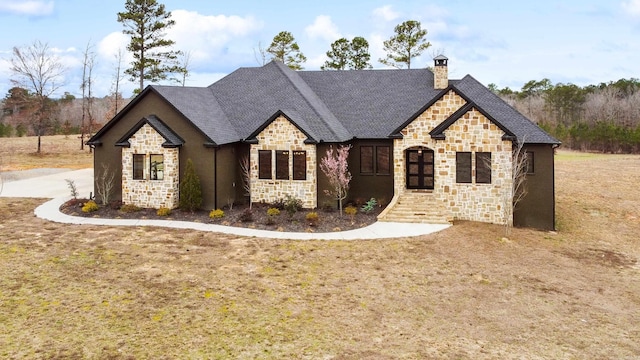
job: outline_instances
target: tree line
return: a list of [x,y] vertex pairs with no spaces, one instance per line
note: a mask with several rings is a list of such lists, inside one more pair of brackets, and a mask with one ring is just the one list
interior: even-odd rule
[[609,153],[640,153],[640,80],[635,78],[625,79],[581,87],[570,83],[560,83],[554,84],[547,78],[540,80],[532,80],[524,84],[518,92],[508,88],[498,89],[495,84],[489,84],[489,88],[521,112],[563,143],[563,147],[584,151],[593,151]]
[[[103,121],[116,113],[123,106],[120,83],[126,75],[130,81],[139,83],[134,93],[140,93],[144,88],[146,82],[156,83],[165,80],[172,80],[184,86],[189,73],[190,53],[172,49],[176,43],[165,34],[175,23],[166,7],[156,0],[126,0],[124,5],[125,11],[117,13],[117,21],[124,25],[123,33],[129,36],[129,43],[126,48],[134,57],[129,67],[123,68],[121,51],[117,53],[112,93],[98,104],[111,106],[101,114],[97,114],[96,100],[92,93],[93,76],[92,72],[95,65],[95,53],[90,41],[84,51],[82,81],[80,87],[82,91],[80,124],[71,120],[69,112],[78,102],[67,93],[62,99],[52,99],[53,94],[60,89],[66,70],[60,59],[46,42],[34,41],[31,45],[13,47],[10,62],[12,87],[5,96],[0,109],[0,136],[36,135],[38,139],[37,152],[41,153],[40,136],[49,134],[81,132],[80,149],[84,148],[85,135],[90,135]],[[418,21],[409,20],[395,27],[395,34],[383,43],[388,56],[378,61],[389,66],[411,68],[411,60],[419,55],[431,45],[425,39],[427,32]],[[343,38],[336,40],[327,53],[328,60],[321,66],[322,70],[371,69],[368,41],[362,37],[355,37],[350,40]],[[306,59],[290,31],[282,31],[276,35],[267,49],[259,49],[264,64],[267,59],[281,61],[294,70],[301,70]]]

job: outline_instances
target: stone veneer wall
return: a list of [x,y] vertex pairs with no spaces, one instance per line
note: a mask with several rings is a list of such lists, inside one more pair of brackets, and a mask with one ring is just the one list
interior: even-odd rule
[[[288,195],[292,195],[302,200],[305,208],[317,208],[316,180],[317,176],[316,155],[316,145],[303,143],[308,137],[281,115],[270,124],[257,136],[258,144],[252,144],[250,149],[251,169],[251,201],[269,203],[284,198]],[[289,180],[275,180],[275,151],[272,154],[272,179],[258,179],[258,154],[259,150],[290,150],[289,163]],[[306,165],[307,171],[306,180],[292,180],[293,174],[293,151],[302,151],[306,151]]]
[[[162,207],[173,208],[178,206],[179,186],[179,148],[163,148],[162,145],[166,140],[149,125],[145,123],[129,140],[131,147],[123,148],[122,155],[122,200],[124,204],[129,204],[145,208],[158,208]],[[164,175],[163,180],[150,180],[149,155],[160,154],[164,155]],[[145,154],[144,180],[133,180],[133,154]]]
[[446,66],[434,66],[434,89],[442,90],[447,88],[448,86],[448,67]]
[[[511,142],[502,140],[503,132],[479,112],[473,109],[464,115],[444,132],[446,140],[433,140],[429,132],[465,104],[465,100],[458,96],[453,90],[449,92],[402,130],[403,138],[394,140],[394,184],[396,194],[406,191],[406,167],[404,151],[409,148],[419,146],[427,147],[434,150],[434,196],[443,203],[450,213],[448,214],[452,219],[479,221],[502,224],[512,221],[512,211],[509,199],[511,192]],[[492,184],[475,184],[475,152],[492,152]],[[456,184],[456,155],[458,151],[472,152],[472,184]]]

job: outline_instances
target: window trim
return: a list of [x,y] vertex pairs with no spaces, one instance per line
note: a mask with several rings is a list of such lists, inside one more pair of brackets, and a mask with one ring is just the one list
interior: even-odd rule
[[[473,183],[472,168],[473,170],[472,157],[472,152],[456,152],[456,183],[461,184],[469,184]],[[466,158],[468,155],[468,165],[463,168],[460,164],[463,160],[467,160]],[[465,159],[458,158],[464,155]],[[464,176],[464,179],[461,177]],[[464,173],[460,172],[464,171]]]
[[[273,179],[273,175],[272,152],[271,150],[258,150],[258,178],[261,179],[269,180]],[[267,160],[265,157],[265,161],[263,164],[263,157],[268,156],[268,163]],[[268,169],[263,169],[263,166],[268,166]],[[267,175],[268,172],[268,177]]]
[[[160,181],[164,180],[164,154],[150,154],[149,157],[149,179],[155,181]],[[153,177],[154,172],[152,168],[153,166],[153,162],[152,160],[154,156],[158,156],[162,157],[162,162],[159,164],[163,165],[161,170],[156,169],[156,178]],[[162,173],[161,174],[160,178],[157,177],[158,171]]]
[[[132,179],[135,180],[145,180],[146,155],[147,154],[135,154],[134,152],[132,159]],[[139,162],[141,158],[142,163],[140,166]],[[136,173],[138,173],[142,176],[136,176]],[[135,160],[138,159],[138,161]]]
[[[391,163],[392,155],[391,151],[391,147],[387,145],[382,145],[380,146],[376,146],[375,153],[375,171],[376,175],[391,175],[391,167],[392,169]],[[380,148],[385,149],[386,149],[388,153],[387,156],[386,168],[387,172],[381,172],[380,169],[380,157],[378,151]]]
[[[292,176],[293,180],[307,180],[306,175],[307,177],[307,167],[306,150],[293,150],[292,159]],[[304,171],[300,172],[302,175],[301,177],[297,176],[299,172],[297,170],[297,165],[303,167]]]
[[275,150],[275,180],[290,180],[290,171],[289,164],[290,152],[287,150]]
[[[475,172],[475,184],[492,184],[492,152],[475,152],[475,162],[476,160],[475,167],[476,171]],[[487,176],[488,174],[488,179],[480,178],[482,177],[478,174],[482,174],[480,170],[486,170]],[[488,165],[481,157],[488,155]]]
[[[371,175],[375,173],[375,158],[374,147],[376,146],[370,145],[361,145],[360,148],[360,174],[367,175]],[[365,163],[365,161],[363,161],[363,153],[364,155],[363,149],[367,147],[370,151],[369,155],[367,157],[369,158],[367,162],[370,164],[370,170],[368,169],[363,169],[363,163]]]
[[526,166],[526,173],[527,175],[531,175],[535,174],[535,153],[532,151],[526,151],[525,154],[526,158],[525,158],[527,163]]

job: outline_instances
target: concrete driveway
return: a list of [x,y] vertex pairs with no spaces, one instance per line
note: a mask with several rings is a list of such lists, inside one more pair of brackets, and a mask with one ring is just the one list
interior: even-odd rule
[[2,180],[0,191],[0,197],[54,198],[72,196],[66,179],[72,180],[75,184],[78,192],[78,197],[89,198],[90,192],[93,192],[93,168],[77,170],[55,169],[39,169],[20,171],[16,171],[0,173]]

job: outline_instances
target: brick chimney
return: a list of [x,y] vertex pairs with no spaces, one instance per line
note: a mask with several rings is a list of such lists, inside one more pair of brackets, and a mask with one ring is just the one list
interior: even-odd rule
[[448,67],[447,63],[449,59],[443,55],[439,55],[434,58],[434,89],[440,90],[444,89],[448,87]]

